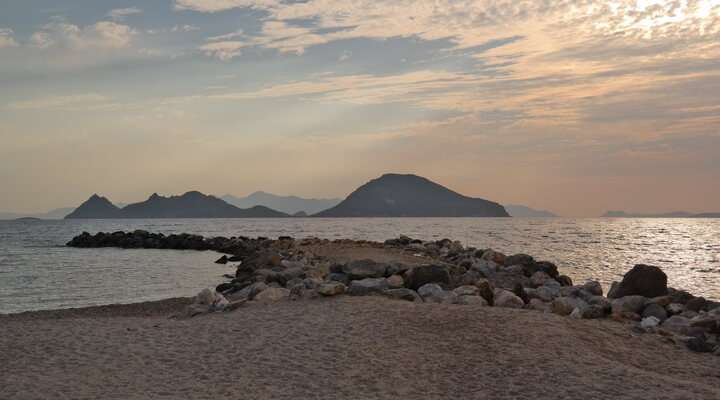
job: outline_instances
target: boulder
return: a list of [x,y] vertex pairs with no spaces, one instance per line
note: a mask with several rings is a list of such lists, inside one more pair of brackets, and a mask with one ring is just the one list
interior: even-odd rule
[[214,262],[217,264],[227,264],[229,260],[227,256],[225,255],[224,255],[219,258],[219,259]]
[[668,316],[665,308],[660,305],[656,303],[648,303],[645,307],[641,315],[644,318],[652,317],[656,318],[660,322],[666,320]]
[[496,274],[500,267],[500,265],[492,261],[484,260],[479,260],[473,264],[470,268],[471,271],[476,271],[486,278],[490,278]]
[[[194,311],[209,312],[222,311],[229,305],[229,301],[224,296],[213,289],[207,288],[197,294],[192,304]],[[190,313],[191,315],[197,315],[197,313]]]
[[536,263],[533,257],[529,255],[525,254],[516,254],[509,256],[505,257],[505,265],[530,265]]
[[653,266],[638,264],[625,274],[622,280],[614,291],[607,297],[618,298],[635,295],[652,298],[653,297],[663,296],[668,294],[667,281],[667,276],[660,268]]
[[714,314],[706,313],[691,319],[690,326],[694,328],[698,328],[706,332],[714,334],[720,334],[720,316]]
[[707,306],[708,306],[708,302],[705,298],[701,297],[695,297],[691,299],[685,304],[685,309],[688,310],[698,312],[702,310],[706,310]]
[[618,315],[628,312],[639,314],[644,310],[647,300],[644,296],[634,295],[632,296],[627,296],[613,300],[611,304],[612,304],[612,313]]
[[532,264],[530,267],[526,266],[526,269],[530,268],[528,272],[532,271],[533,273],[536,271],[542,271],[544,272],[554,279],[558,279],[559,275],[558,269],[556,265],[550,262],[546,261],[542,261]]
[[482,260],[491,261],[497,264],[502,265],[506,265],[506,257],[503,253],[497,252],[491,249],[483,251],[483,252],[480,258]]
[[591,294],[595,296],[602,296],[603,294],[603,290],[601,284],[597,281],[588,281],[583,285],[582,286],[583,290],[584,290]]
[[399,275],[393,275],[389,277],[388,276],[387,281],[388,285],[390,289],[396,289],[403,288],[405,283],[403,277]]
[[551,311],[556,314],[565,316],[571,314],[576,308],[580,310],[580,314],[588,305],[582,300],[577,298],[569,297],[558,297],[552,301],[551,306]]
[[257,294],[254,298],[255,301],[262,303],[272,303],[284,300],[289,298],[290,292],[288,289],[275,287],[270,287]]
[[658,327],[661,321],[657,318],[653,316],[647,316],[642,319],[640,325],[641,328],[647,331],[649,331],[653,330]]
[[666,311],[667,311],[669,315],[677,315],[682,313],[685,311],[685,307],[683,304],[677,303],[672,303],[666,306]]
[[479,272],[471,269],[464,274],[460,276],[456,283],[460,286],[474,285],[481,279],[483,279],[483,275]]
[[480,279],[474,284],[479,290],[478,294],[486,300],[489,305],[494,305],[494,291],[495,289],[492,284],[486,279]]
[[380,294],[389,288],[386,278],[366,278],[364,279],[351,281],[346,293],[352,296],[364,296],[369,295]]
[[608,313],[609,309],[601,305],[590,305],[582,310],[582,319],[597,319],[604,318]]
[[554,280],[548,274],[543,271],[536,271],[530,278],[530,286],[534,288],[541,287],[539,286],[544,286],[547,281]]
[[[418,289],[418,293],[425,302],[431,302],[440,303],[451,302],[450,296],[452,292],[446,292],[443,288],[438,285],[433,283],[429,283],[424,285]],[[454,292],[452,295],[455,297]]]
[[544,312],[549,312],[550,310],[551,305],[548,303],[536,298],[533,298],[528,305],[530,309],[531,309]]
[[453,290],[454,293],[459,296],[479,296],[480,289],[476,286],[467,285],[465,286],[461,286]]
[[565,275],[561,275],[556,278],[557,280],[561,285],[562,286],[573,286],[573,284],[572,280],[569,276]]
[[529,292],[528,293],[529,297],[538,299],[544,302],[550,302],[559,296],[559,289],[546,286],[542,286]]
[[522,299],[511,292],[507,290],[503,289],[495,289],[494,294],[494,306],[498,307],[511,308],[522,308],[525,304]]
[[447,269],[445,267],[438,265],[423,265],[412,268],[406,272],[405,281],[406,287],[415,290],[419,290],[420,287],[429,283],[444,284],[446,285],[450,283],[450,276]]
[[350,280],[349,276],[343,273],[330,272],[326,277],[326,280],[330,281],[334,281],[342,283],[347,286],[349,284]]
[[328,297],[334,296],[342,294],[346,291],[346,287],[343,283],[339,282],[326,282],[328,283],[323,283],[318,286],[317,291],[320,295]]
[[379,263],[369,259],[362,260],[355,260],[348,263],[343,267],[343,272],[352,280],[359,280],[367,278],[382,278],[386,276],[388,265],[384,263]]
[[418,294],[418,293],[413,290],[405,288],[398,289],[390,289],[385,291],[384,293],[388,298],[413,302],[422,302],[422,298]]
[[690,319],[680,316],[675,315],[668,318],[661,324],[661,328],[668,331],[676,334],[685,335],[690,331]]

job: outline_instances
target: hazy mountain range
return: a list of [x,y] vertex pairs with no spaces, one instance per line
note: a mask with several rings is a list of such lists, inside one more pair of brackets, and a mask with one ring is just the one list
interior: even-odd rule
[[240,208],[248,208],[259,205],[292,215],[302,212],[309,215],[315,214],[335,206],[340,203],[343,199],[308,199],[295,196],[281,196],[261,191],[258,191],[246,197],[238,197],[228,194],[220,198],[226,202]]
[[630,213],[622,211],[608,211],[600,217],[609,218],[720,218],[720,212],[694,213],[679,211],[664,213]]
[[95,194],[77,208],[63,208],[40,214],[0,213],[0,219],[13,219],[28,217],[44,219],[111,218],[273,218],[295,216],[343,217],[558,217],[549,211],[535,209],[521,205],[501,205],[492,201],[464,196],[425,178],[414,175],[386,174],[361,186],[345,199],[311,199],[294,196],[282,196],[260,191],[241,197],[227,194],[219,198],[194,191],[178,196],[163,197],[155,193],[144,201],[131,204],[115,203],[106,198]]
[[157,194],[151,195],[146,201],[130,204],[121,208],[116,206],[105,197],[94,195],[65,218],[69,219],[120,218],[267,218],[288,217],[288,215],[262,206],[257,206],[247,209],[240,209],[216,197],[203,194],[196,191],[192,191],[179,196],[164,197]]

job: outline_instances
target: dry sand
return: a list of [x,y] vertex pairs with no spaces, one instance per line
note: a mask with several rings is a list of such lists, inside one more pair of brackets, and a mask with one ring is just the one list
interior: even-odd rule
[[669,343],[658,335],[633,335],[627,325],[609,320],[576,320],[532,311],[438,304],[420,304],[377,298],[342,297],[267,305],[249,304],[231,313],[215,314],[184,320],[167,319],[167,315],[188,303],[186,299],[126,306],[95,307],[82,310],[40,312],[0,317],[0,399],[335,399],[446,399],[720,399],[720,357],[695,354]]

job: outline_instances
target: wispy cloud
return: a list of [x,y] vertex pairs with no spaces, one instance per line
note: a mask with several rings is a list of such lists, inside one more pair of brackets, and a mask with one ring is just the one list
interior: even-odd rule
[[111,105],[109,97],[94,93],[77,94],[60,96],[50,96],[10,103],[7,107],[12,110],[46,110],[44,111],[61,110],[70,111],[77,110],[81,110],[85,111],[93,109],[103,109],[107,108]]
[[12,29],[4,28],[0,28],[0,48],[15,47],[19,45],[14,37],[14,33]]
[[224,11],[236,8],[265,8],[279,5],[280,1],[272,0],[176,0],[175,4],[175,8],[179,10],[188,10],[211,13]]
[[143,12],[141,8],[131,7],[129,8],[122,8],[114,9],[108,12],[107,16],[117,21],[123,20],[130,15],[139,14]]
[[31,37],[31,42],[33,45],[43,49],[57,47],[79,50],[96,49],[115,49],[124,48],[130,46],[132,39],[137,33],[134,29],[126,25],[108,21],[101,21],[94,24],[83,27],[72,24],[56,18],[50,23],[46,25],[39,31],[34,33]]
[[207,43],[199,48],[207,55],[218,58],[219,60],[226,61],[241,55],[241,48],[246,47],[246,43],[238,41],[222,41],[218,42]]

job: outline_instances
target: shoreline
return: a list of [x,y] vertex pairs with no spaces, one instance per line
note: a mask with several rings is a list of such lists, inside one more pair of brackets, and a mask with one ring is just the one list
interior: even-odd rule
[[226,252],[215,262],[235,267],[236,274],[195,296],[136,303],[0,314],[0,369],[4,394],[14,399],[95,398],[122,399],[167,398],[329,399],[464,398],[533,400],[562,398],[613,399],[720,398],[716,327],[720,328],[720,304],[668,287],[664,273],[654,266],[635,266],[606,296],[598,282],[575,283],[552,264],[524,254],[506,255],[490,249],[473,249],[449,240],[425,242],[402,237],[383,242],[280,238],[204,238],[192,235],[171,238],[140,232],[93,236],[81,235],[83,246],[163,246],[163,240],[171,240],[174,246]]

